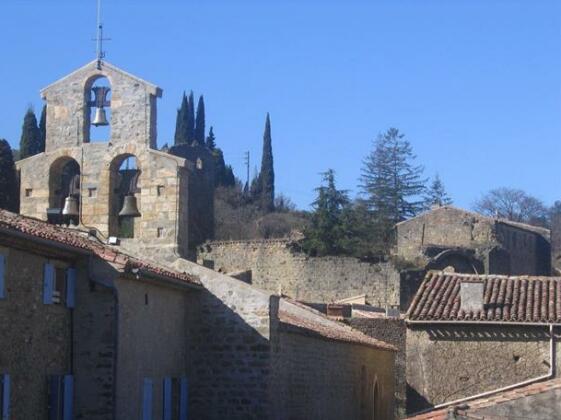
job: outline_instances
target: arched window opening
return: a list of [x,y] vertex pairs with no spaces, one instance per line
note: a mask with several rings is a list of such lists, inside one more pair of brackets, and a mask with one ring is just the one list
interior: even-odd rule
[[86,84],[86,98],[85,133],[85,142],[108,142],[111,137],[111,119],[112,115],[111,108],[111,98],[112,94],[110,82],[106,77],[97,77]]
[[375,378],[372,387],[372,420],[379,420],[383,418],[382,415],[380,407],[381,403],[380,392],[378,383],[377,378]]
[[140,211],[140,204],[138,198],[140,191],[138,184],[140,173],[138,166],[136,157],[132,155],[123,155],[116,158],[111,165],[111,174],[110,178],[111,186],[111,193],[109,221],[109,225],[110,235],[122,238],[133,238],[135,235],[135,219],[141,216]]
[[79,221],[80,197],[80,166],[74,159],[66,157],[59,159],[52,164],[49,173],[49,207],[47,210],[47,218],[49,223],[58,224],[73,224],[77,225]]

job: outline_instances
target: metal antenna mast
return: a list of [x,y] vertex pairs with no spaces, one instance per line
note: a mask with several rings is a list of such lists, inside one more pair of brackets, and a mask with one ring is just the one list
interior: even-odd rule
[[101,65],[102,61],[105,56],[105,52],[103,49],[103,41],[109,41],[111,38],[103,38],[103,24],[101,20],[101,0],[97,0],[97,35],[96,39],[97,47],[96,51],[97,61],[97,68],[101,70]]

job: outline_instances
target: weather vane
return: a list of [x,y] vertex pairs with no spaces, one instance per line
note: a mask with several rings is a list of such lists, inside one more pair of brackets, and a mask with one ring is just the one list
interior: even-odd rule
[[97,44],[96,54],[97,58],[97,68],[101,71],[101,65],[102,61],[105,56],[105,52],[103,49],[103,41],[108,41],[112,39],[108,38],[103,38],[103,24],[101,20],[101,0],[97,0],[97,36],[95,40]]

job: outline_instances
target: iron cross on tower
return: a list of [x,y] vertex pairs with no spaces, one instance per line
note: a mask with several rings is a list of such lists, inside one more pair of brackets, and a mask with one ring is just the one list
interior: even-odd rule
[[95,39],[97,46],[96,52],[97,58],[97,68],[101,71],[101,66],[102,60],[105,56],[105,52],[103,49],[103,41],[108,41],[112,39],[108,38],[103,38],[103,24],[101,20],[101,0],[97,0],[97,35]]

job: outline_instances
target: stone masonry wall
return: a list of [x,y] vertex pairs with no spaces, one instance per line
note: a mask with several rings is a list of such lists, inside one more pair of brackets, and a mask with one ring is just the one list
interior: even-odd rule
[[481,326],[474,325],[460,326],[446,326],[410,326],[407,332],[407,352],[408,412],[415,412],[430,406],[466,397],[524,381],[548,373],[549,365],[549,338],[545,327],[535,327]]
[[[21,178],[21,197],[20,214],[46,220],[50,201],[54,192],[49,186],[52,167],[61,166],[65,161],[75,160],[81,167],[81,222],[87,228],[93,227],[100,231],[103,236],[116,235],[117,214],[120,209],[115,205],[116,197],[111,180],[112,166],[120,159],[129,155],[136,156],[141,173],[138,182],[139,191],[136,195],[141,217],[134,219],[134,233],[135,241],[149,248],[168,248],[170,253],[176,248],[178,238],[187,241],[187,232],[179,234],[175,231],[179,225],[178,215],[185,217],[187,203],[179,201],[178,188],[183,185],[183,196],[187,196],[188,173],[186,169],[179,171],[186,163],[183,159],[144,147],[131,144],[116,147],[105,144],[93,143],[80,147],[59,149],[52,152],[40,154],[17,162]],[[183,229],[187,229],[187,223],[182,223]],[[179,246],[180,251],[185,247]]]
[[[74,326],[73,333],[75,377],[75,420],[113,420],[115,405],[115,387],[116,335],[117,331],[116,320],[116,299],[113,290],[101,284],[90,281],[94,276],[93,272],[90,278],[87,274],[87,265],[80,268],[76,291],[76,307],[74,311]],[[98,277],[102,273],[96,270]]]
[[190,382],[190,418],[224,419],[239,420],[272,418],[268,390],[270,378],[270,354],[269,295],[240,281],[205,268],[180,258],[175,264],[176,269],[198,275],[206,290],[198,296],[199,310],[199,319],[190,326],[190,336],[193,337],[189,344],[193,357],[192,361],[193,371]]
[[[393,354],[357,345],[332,342],[291,333],[281,332],[273,359],[274,382],[273,419],[368,419],[372,418],[389,419],[394,418],[393,407]],[[373,398],[373,385],[376,380],[378,384],[379,396],[375,408]],[[376,414],[371,418],[374,409]]]
[[312,323],[322,324],[327,322],[326,318],[320,317],[313,312],[306,311],[290,302],[273,297],[271,301],[271,362],[272,378],[270,391],[273,410],[273,419],[394,419],[394,352],[356,344],[331,340],[308,334],[276,318],[275,306],[278,305],[278,311],[288,312],[303,318]]
[[[47,418],[47,376],[55,374],[68,374],[71,370],[71,321],[70,310],[63,305],[43,305],[43,267],[47,259],[34,254],[7,247],[0,246],[0,253],[6,256],[5,289],[6,297],[0,300],[0,361],[0,374],[9,374],[11,378],[11,419],[40,419]],[[52,259],[51,263],[64,266],[65,262]]]
[[494,241],[492,220],[482,216],[450,207],[442,207],[396,225],[397,237],[397,251],[399,256],[407,260],[413,261],[422,256],[423,247],[430,245],[437,245],[455,247],[474,248],[484,246]]
[[111,85],[111,144],[135,143],[156,148],[155,126],[156,104],[155,97],[161,96],[161,90],[155,86],[131,75],[109,64],[103,64],[101,70],[97,68],[96,62],[92,62],[45,88],[41,93],[47,104],[47,120],[46,151],[50,152],[61,147],[73,147],[89,141],[89,108],[85,104],[91,85],[96,78],[106,77]]
[[346,321],[351,327],[360,331],[369,336],[393,345],[399,350],[395,357],[395,374],[393,379],[395,380],[395,414],[396,418],[404,418],[406,414],[406,391],[407,387],[406,370],[406,328],[404,320],[399,318],[355,318],[347,318]]
[[207,243],[200,247],[197,259],[200,264],[207,264],[212,260],[215,270],[227,273],[248,270],[252,270],[252,285],[271,292],[281,292],[299,300],[314,302],[327,302],[359,295],[366,294],[366,300],[371,304],[377,306],[385,306],[386,302],[391,306],[400,306],[400,274],[390,263],[368,263],[349,257],[311,257],[291,251],[286,240],[273,240],[271,241],[248,241],[214,242]]
[[185,290],[159,285],[147,280],[131,279],[120,276],[116,282],[118,301],[118,317],[119,321],[116,384],[117,407],[116,408],[116,419],[130,419],[141,418],[143,381],[146,377],[153,381],[153,412],[156,420],[162,411],[163,380],[165,376],[177,378],[187,375],[189,380],[191,372],[187,369],[192,359],[189,353],[189,346],[195,341],[189,336],[190,326],[197,322],[199,291]]

